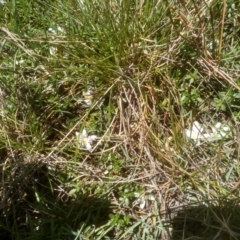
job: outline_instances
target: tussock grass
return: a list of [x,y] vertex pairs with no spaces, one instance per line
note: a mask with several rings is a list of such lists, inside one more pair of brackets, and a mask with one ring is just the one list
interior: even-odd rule
[[[148,1],[80,1],[72,0],[67,2],[49,1],[29,3],[22,1],[13,1],[2,4],[0,32],[1,52],[0,79],[0,113],[1,203],[0,236],[5,239],[221,239],[239,239],[239,148],[238,144],[239,106],[239,5],[237,1]],[[199,121],[207,134],[219,122],[230,127],[230,134],[215,141],[202,141],[198,144],[187,137],[184,130],[190,129],[194,121]],[[84,146],[90,135],[97,135],[96,141],[90,142],[92,148],[89,152]],[[81,134],[86,130],[88,137]],[[80,140],[75,136],[79,132]]]

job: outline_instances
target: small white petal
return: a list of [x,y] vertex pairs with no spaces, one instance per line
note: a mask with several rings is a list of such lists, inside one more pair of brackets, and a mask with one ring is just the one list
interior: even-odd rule
[[222,124],[219,122],[215,124],[215,128],[219,129],[220,128]]
[[194,132],[197,134],[201,133],[203,130],[203,129],[198,121],[194,121],[193,123],[192,130]]
[[57,29],[58,31],[63,33],[64,31],[64,29],[62,27],[58,26],[57,25]]
[[203,128],[198,121],[194,121],[191,130],[187,129],[185,129],[185,133],[187,137],[193,139],[196,143],[196,145],[200,145],[200,139],[203,139],[207,137],[207,135],[205,136],[202,134]]
[[139,204],[140,209],[144,209],[145,207],[146,201],[143,199],[142,198],[140,205]]
[[227,126],[226,126],[222,128],[223,131],[228,132],[230,131],[230,128]]
[[82,101],[88,106],[91,106],[92,104],[92,100],[90,99],[86,99]]
[[90,143],[88,142],[86,142],[86,148],[88,151],[92,151],[92,147]]
[[22,65],[20,64],[24,63],[24,59],[23,61],[22,59],[18,61],[16,59],[16,64],[18,65]]
[[191,138],[191,131],[189,129],[185,129],[185,133],[187,137]]
[[203,136],[200,138],[207,139],[212,137],[212,134],[206,133],[201,135]]
[[81,134],[82,139],[83,138],[88,136],[87,133],[86,129],[83,129],[82,133]]
[[55,55],[57,52],[57,48],[56,47],[52,47],[52,45],[49,49],[50,55]]
[[149,195],[148,198],[149,200],[154,201],[155,199],[153,195]]
[[211,127],[212,129],[213,134],[216,134],[219,130],[221,126],[221,123],[219,122],[215,124],[216,125]]
[[98,138],[96,135],[90,135],[89,137],[88,135],[88,140],[90,143],[94,141]]
[[49,28],[48,31],[55,34],[56,32],[53,28]]
[[202,138],[200,133],[197,133],[193,131],[191,131],[188,129],[186,129],[185,132],[186,136],[194,140],[198,140],[198,139]]

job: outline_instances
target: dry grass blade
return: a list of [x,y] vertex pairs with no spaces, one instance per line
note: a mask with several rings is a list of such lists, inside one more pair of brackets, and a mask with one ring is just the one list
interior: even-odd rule
[[13,33],[8,29],[4,27],[0,27],[0,30],[5,33],[8,37],[8,41],[9,40],[17,47],[23,50],[27,55],[31,56],[31,57],[36,55],[33,50],[29,50],[25,44],[19,37],[18,35]]

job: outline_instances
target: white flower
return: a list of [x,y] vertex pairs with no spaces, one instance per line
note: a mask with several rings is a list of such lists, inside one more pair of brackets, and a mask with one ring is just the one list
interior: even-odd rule
[[7,2],[4,0],[0,0],[0,4],[5,4]]
[[20,61],[17,60],[15,61],[16,65],[20,65],[25,62],[24,61],[23,59],[18,60]]
[[[52,40],[55,40],[56,38],[56,36],[63,35],[65,32],[65,30],[61,27],[57,25],[58,26],[48,28],[48,32],[51,33],[52,37]],[[50,46],[49,51],[51,56],[52,55],[56,55],[58,50],[58,48],[53,46]]]
[[48,32],[49,32],[55,35],[58,35],[58,33],[65,33],[65,30],[61,27],[57,25],[56,27],[52,28],[53,27],[48,28]]
[[88,136],[86,129],[83,129],[82,133],[76,132],[76,136],[81,149],[82,148],[89,150],[87,151],[92,151],[92,145],[93,141],[96,141],[98,137],[96,135],[92,135]]
[[134,197],[138,198],[134,201],[134,204],[139,205],[140,210],[141,209],[144,209],[146,205],[146,201],[148,201],[146,200],[155,201],[155,199],[153,195],[149,195],[141,194],[137,192],[134,192]]
[[55,34],[56,34],[56,31],[52,28],[48,28],[48,32]]
[[51,46],[49,49],[50,55],[56,55],[56,54],[58,50],[56,47]]
[[90,88],[85,92],[83,92],[84,100],[83,101],[87,106],[91,106],[92,104],[92,99],[93,97],[91,89]]
[[225,126],[219,122],[213,126],[211,127],[212,131],[211,133],[203,133],[204,129],[200,124],[198,121],[194,121],[191,129],[185,129],[185,133],[187,137],[193,139],[196,143],[196,145],[200,145],[200,140],[204,140],[210,142],[217,141],[215,140],[220,140],[224,137],[228,136],[230,132],[230,128],[227,126]]

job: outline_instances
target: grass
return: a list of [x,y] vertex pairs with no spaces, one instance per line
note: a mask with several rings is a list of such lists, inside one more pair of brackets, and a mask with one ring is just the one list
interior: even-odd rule
[[[166,0],[122,1],[118,0],[102,1],[38,1],[31,2],[14,0],[1,3],[0,22],[0,163],[1,169],[0,206],[0,235],[2,239],[144,239],[148,240],[159,239],[239,239],[239,143],[239,58],[240,54],[239,39],[240,5],[236,0],[194,1]],[[230,127],[230,134],[215,141],[201,141],[199,145],[186,136],[186,129],[190,129],[195,121],[199,121],[207,134],[219,122]],[[86,130],[88,136],[97,135],[97,140],[89,143],[92,148],[88,151],[85,144],[89,139],[81,134]],[[76,138],[76,132],[80,133],[80,138]]]

